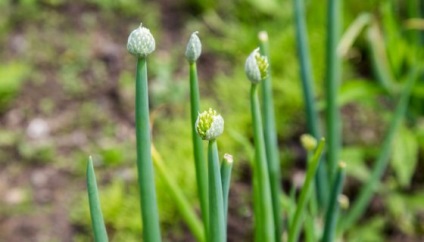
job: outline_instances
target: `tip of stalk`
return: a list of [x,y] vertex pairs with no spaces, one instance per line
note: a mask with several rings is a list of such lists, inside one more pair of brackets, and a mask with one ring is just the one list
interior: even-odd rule
[[338,197],[338,202],[341,208],[346,210],[347,209],[348,209],[350,205],[350,201],[348,197],[344,194],[340,194]]
[[266,31],[260,31],[258,34],[258,39],[262,42],[267,42],[268,40],[268,35]]
[[340,169],[345,169],[346,167],[346,162],[342,161],[341,160],[338,164],[338,165]]
[[224,161],[225,161],[230,164],[234,163],[233,162],[233,156],[230,154],[226,153],[225,155],[224,153]]
[[325,137],[322,137],[320,140],[320,142],[325,142],[326,141]]

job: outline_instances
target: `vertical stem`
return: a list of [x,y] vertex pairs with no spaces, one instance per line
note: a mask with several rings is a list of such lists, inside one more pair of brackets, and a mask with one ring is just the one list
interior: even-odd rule
[[422,72],[418,72],[416,68],[410,71],[406,85],[402,93],[389,127],[381,147],[379,155],[377,158],[370,177],[361,189],[357,198],[354,202],[350,211],[342,221],[341,219],[340,229],[342,231],[348,228],[357,221],[364,212],[377,188],[379,182],[388,164],[391,152],[391,148],[395,135],[402,120],[405,115],[408,105],[410,95],[413,87],[418,76]]
[[266,160],[265,145],[262,127],[261,114],[257,89],[259,84],[252,84],[251,89],[251,93],[250,97],[251,103],[251,109],[254,132],[255,154],[255,171],[257,175],[258,188],[259,198],[259,207],[262,218],[260,219],[263,230],[262,232],[263,238],[260,240],[263,242],[275,242],[275,234],[273,216],[272,202],[271,191],[269,182],[268,169]]
[[142,215],[143,229],[143,241],[148,242],[161,242],[160,228],[155,188],[154,173],[150,147],[151,145],[149,115],[148,93],[147,72],[147,65],[145,57],[140,57],[137,62],[136,85],[136,129],[137,151],[137,158],[138,180],[141,198],[140,201]]
[[326,214],[325,221],[324,232],[321,242],[332,242],[334,241],[337,222],[339,214],[339,208],[338,197],[342,190],[345,174],[345,169],[346,165],[344,162],[340,162],[337,171],[334,181],[332,185],[332,190]]
[[341,61],[337,54],[337,47],[340,37],[341,15],[341,0],[329,0],[327,24],[328,28],[327,35],[327,51],[326,62],[327,66],[325,83],[326,97],[326,122],[328,145],[327,159],[328,161],[328,170],[330,182],[334,176],[341,146],[341,125],[340,116],[337,105],[337,96],[341,79]]
[[231,180],[231,174],[233,163],[233,159],[231,155],[227,154],[225,154],[223,159],[222,159],[220,171],[221,173],[221,177],[223,194],[224,214],[224,218],[226,222],[227,220],[228,216],[228,199],[230,186]]
[[208,147],[208,152],[209,192],[209,228],[208,232],[209,238],[208,242],[225,242],[226,238],[224,216],[224,209],[223,198],[222,185],[220,171],[218,152],[216,140],[210,140]]
[[87,165],[87,172],[86,176],[87,178],[87,187],[89,202],[90,212],[95,242],[108,242],[108,237],[104,222],[100,204],[96,179],[94,170],[93,166],[93,162],[90,156]]
[[306,205],[310,196],[311,190],[311,186],[313,183],[313,179],[315,175],[320,159],[322,153],[325,145],[324,139],[321,140],[310,162],[307,163],[311,164],[308,166],[305,181],[301,190],[294,217],[290,223],[289,234],[288,242],[294,242],[298,241],[302,221],[303,213],[304,215]]
[[[311,135],[318,139],[320,138],[318,112],[315,103],[314,82],[311,64],[311,59],[309,53],[308,40],[305,17],[304,0],[294,0],[294,8],[296,28],[297,50],[299,57],[300,71],[304,101],[306,113],[306,118],[308,129]],[[326,162],[320,162],[315,179],[316,194],[318,202],[321,207],[324,207],[328,194],[327,190],[328,184]]]
[[[279,153],[278,148],[277,134],[275,124],[274,104],[273,99],[271,74],[269,70],[267,78],[262,81],[261,93],[263,106],[263,124],[266,156],[268,163],[268,170],[270,181],[271,194],[272,198],[273,213],[275,229],[275,236],[276,242],[280,242],[282,233],[282,215],[280,202],[281,188],[280,181],[281,177]],[[259,32],[260,50],[261,54],[267,57],[269,64],[270,62],[268,40],[268,36],[266,32]]]
[[206,163],[204,158],[203,145],[201,138],[197,135],[195,125],[199,111],[199,100],[200,98],[198,84],[198,79],[196,63],[189,63],[190,67],[190,94],[191,116],[192,138],[193,147],[195,164],[196,173],[196,177],[198,192],[200,199],[201,212],[204,224],[206,236],[207,237],[208,212],[208,175],[207,170]]

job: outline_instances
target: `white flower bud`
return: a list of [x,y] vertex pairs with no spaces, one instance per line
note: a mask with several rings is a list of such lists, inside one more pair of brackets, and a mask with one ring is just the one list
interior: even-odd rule
[[200,137],[204,140],[211,140],[215,139],[223,133],[224,127],[224,121],[221,115],[217,114],[217,112],[211,108],[208,108],[210,109],[199,114],[195,125],[196,127],[196,131]]
[[133,30],[129,36],[127,44],[127,48],[129,52],[135,56],[140,57],[145,57],[151,53],[155,50],[155,40],[151,33],[150,34],[150,30],[144,27],[143,27],[141,23],[138,29]]
[[252,83],[258,83],[266,78],[268,74],[268,69],[269,65],[266,57],[261,55],[259,52],[259,47],[252,52],[246,60],[245,67],[245,71],[248,78]]
[[201,42],[198,36],[198,31],[192,33],[187,45],[185,55],[187,60],[191,63],[195,63],[201,54],[202,48]]
[[302,134],[300,138],[301,143],[304,149],[308,151],[312,151],[317,147],[317,143],[318,143],[316,139],[312,136],[308,134]]

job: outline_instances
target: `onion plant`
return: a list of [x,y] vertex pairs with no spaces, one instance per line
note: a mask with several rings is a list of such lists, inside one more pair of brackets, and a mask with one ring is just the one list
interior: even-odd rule
[[158,212],[155,188],[154,173],[151,152],[151,136],[150,127],[147,72],[147,56],[155,50],[155,41],[149,30],[141,25],[129,35],[127,47],[128,51],[137,58],[136,83],[136,96],[135,101],[136,105],[136,135],[138,182],[141,197],[140,202],[142,215],[143,229],[143,238],[145,242],[160,242],[161,238]]
[[201,138],[208,141],[208,186],[209,210],[208,235],[208,242],[221,242],[226,241],[226,230],[225,228],[226,224],[225,219],[223,187],[221,177],[218,151],[216,138],[221,135],[224,129],[224,121],[221,115],[211,108],[199,114],[196,123],[196,131]]
[[255,195],[261,197],[254,200],[257,202],[259,216],[255,216],[255,224],[261,224],[261,228],[259,241],[267,242],[271,242],[275,241],[275,228],[273,211],[271,190],[270,183],[267,159],[266,155],[261,113],[258,95],[258,87],[260,82],[267,78],[269,65],[266,57],[260,54],[258,47],[248,57],[245,64],[245,71],[248,78],[251,82],[250,100],[254,139],[255,150],[254,171],[254,175],[257,182],[257,191]]

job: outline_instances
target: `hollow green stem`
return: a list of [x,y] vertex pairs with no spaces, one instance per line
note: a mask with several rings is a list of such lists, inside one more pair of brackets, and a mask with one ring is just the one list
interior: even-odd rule
[[143,241],[148,242],[161,242],[160,228],[155,188],[153,164],[152,165],[151,148],[150,128],[149,117],[148,91],[147,72],[147,65],[145,57],[139,57],[137,62],[136,83],[136,124],[137,156],[138,182],[141,197],[140,202],[143,226]]
[[250,96],[251,106],[251,111],[254,131],[255,155],[254,170],[258,184],[258,192],[260,199],[258,199],[261,218],[259,219],[263,231],[261,232],[262,238],[260,241],[265,242],[275,242],[275,237],[274,222],[271,192],[269,180],[267,163],[266,158],[264,137],[263,135],[261,115],[258,93],[258,84],[252,84]]
[[313,183],[313,179],[319,164],[320,158],[324,148],[325,144],[325,140],[321,139],[317,148],[308,166],[305,181],[301,190],[294,217],[290,224],[288,242],[294,242],[298,241],[302,221],[303,213],[304,215],[306,205],[310,196],[311,190],[311,186]]
[[325,86],[324,90],[326,90],[326,124],[328,144],[328,151],[326,156],[328,164],[328,171],[330,180],[331,182],[336,170],[341,144],[341,123],[340,116],[337,105],[337,96],[341,79],[341,61],[337,54],[337,47],[340,37],[341,15],[341,0],[329,0],[328,4],[327,31],[327,35],[326,50],[327,48],[326,63],[327,67],[326,71]]
[[[272,198],[273,213],[275,229],[275,236],[276,242],[281,242],[282,226],[282,216],[280,200],[281,192],[282,192],[280,182],[281,179],[280,162],[278,147],[277,134],[275,124],[275,118],[271,75],[270,70],[268,70],[268,75],[262,82],[261,92],[263,108],[263,123],[265,146],[266,155],[268,163],[268,170],[270,181],[271,194]],[[259,32],[260,50],[261,55],[266,56],[270,65],[268,37],[266,32]]]
[[325,219],[324,233],[321,242],[332,242],[334,241],[337,224],[339,213],[339,205],[338,198],[342,190],[345,174],[345,169],[346,165],[344,162],[340,162],[337,171],[334,182],[333,181],[330,197]]
[[209,238],[208,242],[226,242],[226,237],[225,226],[226,224],[224,218],[224,204],[222,186],[220,171],[219,159],[217,145],[216,140],[210,140],[208,147],[208,162],[209,200],[209,221],[208,234]]
[[206,234],[207,233],[208,215],[208,177],[207,168],[204,156],[202,139],[197,135],[196,130],[196,125],[195,125],[199,112],[199,102],[200,97],[198,83],[198,78],[197,71],[196,62],[192,62],[194,63],[189,63],[190,69],[190,95],[191,115],[192,137],[195,165],[196,173],[196,177],[198,192],[200,198],[200,202],[201,212],[203,220]]
[[87,187],[89,202],[90,212],[95,242],[108,242],[108,237],[101,209],[96,179],[94,170],[93,166],[93,162],[90,156],[87,165],[87,171],[86,175],[87,183]]
[[181,214],[188,227],[199,242],[205,242],[205,236],[202,222],[198,218],[192,207],[181,189],[177,184],[172,175],[166,168],[160,154],[152,144],[151,150],[154,164],[159,176],[163,181],[166,187],[169,194],[173,199]]
[[[309,52],[308,41],[304,9],[304,0],[294,0],[294,10],[296,29],[297,50],[299,57],[300,71],[304,101],[305,105],[307,126],[309,133],[317,139],[320,137],[318,112],[315,103],[314,83],[310,57]],[[328,196],[327,188],[328,186],[327,171],[326,162],[320,162],[315,179],[316,195],[319,204],[322,208],[326,204],[326,200]]]
[[228,202],[229,192],[231,180],[231,174],[233,163],[233,159],[231,155],[227,154],[225,154],[223,159],[222,159],[220,171],[221,173],[221,178],[223,194],[224,213],[224,217],[225,221],[227,221],[228,215]]
[[387,166],[390,157],[393,140],[402,120],[406,113],[411,92],[419,73],[417,69],[412,69],[409,73],[407,82],[404,88],[387,132],[371,174],[368,180],[361,189],[357,198],[353,203],[352,208],[343,220],[341,220],[340,228],[340,232],[351,227],[363,214],[371,199],[379,184],[379,182]]

